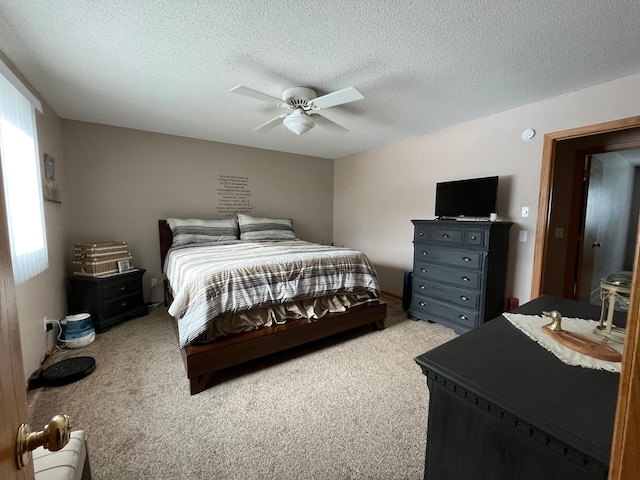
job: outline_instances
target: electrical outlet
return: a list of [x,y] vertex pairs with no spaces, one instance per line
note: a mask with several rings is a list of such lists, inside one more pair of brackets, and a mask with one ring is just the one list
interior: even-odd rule
[[157,280],[156,278],[152,278],[151,281],[151,286],[152,288],[156,286],[157,284]]
[[54,321],[49,319],[46,317],[44,317],[43,321],[44,331],[47,332],[52,330],[55,322]]

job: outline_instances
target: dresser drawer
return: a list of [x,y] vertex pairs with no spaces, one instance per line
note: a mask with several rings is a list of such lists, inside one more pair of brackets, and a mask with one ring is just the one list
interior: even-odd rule
[[483,254],[482,252],[448,249],[433,247],[429,245],[421,245],[415,244],[415,256],[414,258],[416,262],[425,261],[464,267],[472,269],[480,269],[482,266]]
[[113,317],[125,314],[132,310],[140,308],[143,304],[143,297],[141,292],[136,292],[134,294],[107,302],[103,302],[102,307],[104,313],[104,317],[107,318]]
[[429,230],[428,237],[429,241],[434,242],[439,242],[444,244],[448,244],[461,245],[463,242],[464,234],[463,230],[458,229],[446,228],[432,228]]
[[479,312],[455,305],[443,303],[420,295],[416,295],[412,302],[412,309],[428,319],[435,318],[440,320],[450,325],[462,326],[466,329],[474,328],[477,324],[479,316]]
[[462,245],[464,238],[464,231],[460,229],[443,227],[441,228],[422,225],[420,226],[416,226],[414,234],[414,241],[421,242],[419,241],[430,242],[439,242],[443,244]]
[[[482,275],[480,272],[470,271],[465,271],[458,269],[432,264],[425,262],[416,262],[413,274],[418,280],[422,278],[435,281],[448,283],[466,288],[475,290],[479,289],[481,285]],[[417,280],[413,280],[415,285]]]
[[430,297],[457,304],[475,310],[479,310],[480,292],[476,290],[465,290],[447,285],[437,282],[427,281],[417,278],[413,285],[414,292],[418,295],[426,295]]
[[465,245],[474,246],[486,246],[485,243],[486,235],[486,231],[482,230],[477,230],[475,231],[471,230],[464,232],[464,241]]

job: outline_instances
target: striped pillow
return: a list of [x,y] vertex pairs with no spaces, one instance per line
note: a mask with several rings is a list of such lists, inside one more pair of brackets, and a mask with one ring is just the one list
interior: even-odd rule
[[171,229],[173,234],[173,246],[178,246],[190,244],[217,241],[235,240],[239,239],[238,221],[234,218],[229,219],[217,220],[185,219],[168,219],[167,222]]
[[240,232],[240,240],[297,240],[294,232],[291,219],[281,219],[254,217],[242,214],[237,214]]

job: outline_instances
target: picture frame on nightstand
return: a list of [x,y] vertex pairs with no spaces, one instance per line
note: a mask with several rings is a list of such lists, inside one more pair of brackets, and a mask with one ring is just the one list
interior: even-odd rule
[[131,269],[131,266],[129,260],[125,259],[126,260],[119,260],[117,263],[118,268],[118,272],[121,273],[125,272]]

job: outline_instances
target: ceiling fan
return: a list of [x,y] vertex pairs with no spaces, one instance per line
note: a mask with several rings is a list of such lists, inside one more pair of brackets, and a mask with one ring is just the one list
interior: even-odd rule
[[344,132],[348,130],[323,116],[317,113],[308,113],[318,110],[332,107],[364,99],[364,97],[355,87],[349,87],[318,97],[315,91],[308,87],[294,86],[285,90],[282,95],[282,99],[277,98],[242,85],[238,85],[229,91],[270,103],[279,107],[290,110],[290,113],[284,113],[264,123],[253,129],[255,131],[266,131],[278,125],[282,124],[293,133],[299,136],[314,127],[316,123],[331,129]]

